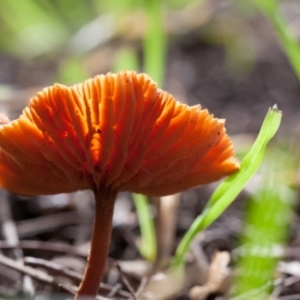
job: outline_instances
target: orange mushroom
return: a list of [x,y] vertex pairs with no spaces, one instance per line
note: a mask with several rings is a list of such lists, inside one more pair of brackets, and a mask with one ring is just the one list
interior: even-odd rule
[[176,101],[170,94],[157,88],[156,84],[146,75],[128,71],[115,74],[101,75],[71,87],[57,84],[51,87],[46,88],[32,99],[18,120],[0,123],[0,186],[13,192],[26,195],[65,193],[83,189],[92,189],[95,195],[96,203],[95,221],[90,254],[83,280],[78,291],[77,297],[85,295],[93,296],[97,294],[104,270],[109,247],[112,217],[115,198],[119,191],[126,191],[158,196],[168,195],[217,180],[236,171],[240,167],[234,156],[232,143],[226,133],[223,120],[216,119],[199,105],[191,107]]

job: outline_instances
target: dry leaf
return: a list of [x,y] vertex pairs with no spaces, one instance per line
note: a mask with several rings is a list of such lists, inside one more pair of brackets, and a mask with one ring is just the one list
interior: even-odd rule
[[208,275],[208,279],[206,283],[202,286],[195,286],[190,290],[189,295],[192,300],[201,300],[206,298],[209,294],[213,293],[222,292],[224,288],[224,283],[230,273],[228,266],[230,260],[230,256],[229,252],[223,251],[221,252],[217,252],[214,256],[212,261],[209,267]]

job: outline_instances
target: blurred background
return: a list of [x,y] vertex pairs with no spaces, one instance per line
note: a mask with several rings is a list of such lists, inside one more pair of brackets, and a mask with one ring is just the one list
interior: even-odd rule
[[[17,118],[32,96],[42,89],[57,82],[68,85],[77,83],[95,75],[129,69],[147,73],[157,81],[158,86],[173,94],[176,99],[191,105],[199,103],[217,117],[226,119],[226,127],[236,146],[238,155],[242,155],[250,146],[260,128],[268,108],[276,104],[283,113],[282,123],[276,138],[276,146],[281,150],[269,150],[269,163],[282,160],[290,162],[280,167],[280,183],[293,189],[293,201],[298,197],[298,152],[300,129],[300,51],[296,41],[300,38],[300,0],[263,1],[255,0],[105,0],[0,0],[0,112],[6,113],[12,119]],[[33,256],[58,261],[57,255],[75,255],[86,257],[89,245],[83,244],[89,240],[93,217],[93,196],[88,192],[81,192],[70,195],[42,196],[27,201],[29,197],[21,197],[0,191],[0,222],[3,229],[6,222],[12,222],[17,233],[11,241],[6,232],[2,229],[0,248],[11,251],[11,244],[20,238],[25,256]],[[241,230],[241,218],[245,205],[244,201],[264,183],[259,174],[234,205],[211,229],[211,235],[204,236],[204,251],[210,259],[216,250],[233,250]],[[111,256],[117,259],[133,260],[140,257],[134,243],[139,233],[138,223],[129,194],[120,194],[116,205],[111,252]],[[175,244],[202,210],[215,185],[203,189],[190,191],[181,195],[180,209],[176,213],[177,203],[174,209],[176,235],[172,240],[171,251],[175,250]],[[19,278],[19,273],[11,273],[0,264],[0,294],[14,296],[23,290],[15,280]],[[289,259],[299,262],[300,230],[299,213],[295,213],[291,232],[286,232],[286,238],[289,242]],[[73,246],[70,248],[53,248],[51,242],[60,242]],[[300,291],[299,280],[293,283],[292,294]],[[84,258],[77,269],[82,271],[85,262]],[[68,264],[75,267],[71,257]],[[36,240],[48,244],[35,244]],[[8,253],[15,258],[19,255]]]
[[[229,133],[234,134],[258,131],[267,109],[276,103],[283,112],[282,132],[293,135],[297,131],[300,107],[299,94],[299,84],[271,25],[261,12],[250,3],[254,1],[202,0],[168,0],[162,1],[148,0],[110,1],[92,0],[82,1],[62,0],[32,0],[20,1],[0,0],[0,7],[0,98],[3,111],[9,110],[10,117],[16,117],[27,102],[37,91],[56,82],[67,84],[74,84],[94,75],[125,69],[134,69],[140,72],[147,72],[158,82],[159,86],[170,92],[179,100],[191,104],[200,103],[218,117],[226,119]],[[288,25],[290,31],[295,37],[299,37],[300,7],[298,0],[279,1],[281,11]]]

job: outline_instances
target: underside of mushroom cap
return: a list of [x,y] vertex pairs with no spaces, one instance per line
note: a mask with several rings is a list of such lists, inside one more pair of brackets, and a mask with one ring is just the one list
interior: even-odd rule
[[207,110],[202,110],[199,105],[191,107],[176,101],[170,94],[159,89],[149,76],[129,71],[114,74],[100,75],[83,83],[68,87],[57,84],[44,90],[31,99],[29,106],[25,108],[19,119],[0,126],[0,186],[16,193],[29,195],[68,192],[84,189],[111,189],[116,191],[125,190],[159,196],[178,192],[196,186],[214,181],[232,173],[240,167],[234,156],[233,147],[224,127],[224,121],[213,117]]

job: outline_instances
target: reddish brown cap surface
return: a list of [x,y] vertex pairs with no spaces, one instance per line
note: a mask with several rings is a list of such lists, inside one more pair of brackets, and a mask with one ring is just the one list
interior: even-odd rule
[[146,75],[133,72],[122,72],[115,74],[101,75],[69,88],[58,84],[45,89],[32,99],[18,120],[0,126],[0,186],[13,192],[27,195],[50,194],[75,191],[81,189],[112,189],[118,191],[125,190],[159,196],[178,192],[196,186],[214,181],[232,173],[240,167],[234,156],[233,147],[224,127],[224,121],[215,118],[199,106],[190,107],[177,101],[169,94],[157,88],[156,84]]

